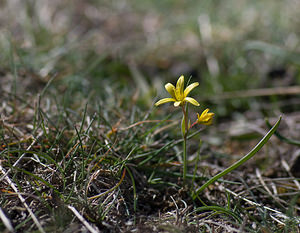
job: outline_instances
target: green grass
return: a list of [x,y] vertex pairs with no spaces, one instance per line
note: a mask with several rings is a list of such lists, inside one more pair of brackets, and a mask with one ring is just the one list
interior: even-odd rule
[[[78,1],[75,5],[53,0],[47,6],[43,3],[27,1],[1,3],[0,58],[0,155],[2,172],[0,176],[0,207],[16,232],[59,232],[79,230],[83,227],[106,232],[142,231],[158,232],[297,232],[299,225],[299,179],[284,165],[296,166],[292,157],[297,153],[299,94],[287,94],[286,88],[299,85],[299,58],[298,45],[299,23],[296,19],[300,6],[289,2],[229,1],[216,2],[206,1],[101,1]],[[183,185],[182,177],[182,142],[179,128],[181,113],[167,105],[157,108],[152,105],[165,93],[163,86],[166,82],[174,82],[182,74],[201,84],[192,96],[201,101],[201,109],[210,108],[216,115],[215,124],[207,129],[199,127],[190,134],[188,153],[188,186]],[[197,199],[193,200],[193,194],[204,184],[248,153],[267,132],[269,125],[264,123],[264,116],[270,117],[271,126],[282,113],[282,125],[271,139],[253,158],[199,192]],[[276,91],[278,86],[283,88],[283,93],[275,93],[269,96],[260,95],[259,89],[269,88]],[[16,195],[22,196],[37,219],[37,224]],[[2,215],[0,223],[0,232],[9,228]],[[199,31],[199,27],[211,27],[211,35]],[[18,189],[17,194],[2,173],[6,173],[8,178]],[[279,69],[285,72],[279,77],[270,75]],[[242,128],[241,123],[249,123],[248,129]],[[196,108],[190,108],[191,116],[195,115]],[[235,128],[242,129],[236,134],[231,133]],[[213,60],[218,69],[211,67]],[[255,91],[249,94],[248,89]]]

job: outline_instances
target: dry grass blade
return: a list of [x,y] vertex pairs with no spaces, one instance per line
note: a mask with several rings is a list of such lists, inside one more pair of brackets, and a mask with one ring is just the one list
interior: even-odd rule
[[180,224],[179,223],[179,212],[180,212],[177,204],[173,197],[171,195],[171,198],[176,208],[176,213],[175,217],[176,221],[176,225]]
[[[4,176],[6,180],[11,187],[17,195],[21,202],[27,210],[29,213],[35,224],[40,232],[45,233],[45,232],[40,223],[36,217],[31,209],[30,209],[22,195],[19,192],[17,188],[14,183],[10,180],[10,179],[7,175],[5,176]],[[0,171],[5,175],[6,173],[3,167],[0,164]]]
[[262,177],[262,176],[258,168],[256,168],[256,175],[258,178],[260,182],[269,195],[282,207],[283,207],[283,206],[280,199],[273,195],[273,194],[266,184]]
[[289,176],[293,178],[293,180],[294,183],[298,189],[299,191],[300,189],[300,185],[297,179],[294,179],[295,178],[292,174],[290,170],[291,170],[290,167],[287,162],[283,159],[282,158],[281,163],[282,165],[287,172],[288,172]]
[[14,135],[18,136],[19,137],[24,137],[24,133],[14,125],[9,124],[5,122],[4,123],[4,119],[1,119],[2,121],[3,126]]
[[8,231],[13,232],[14,232],[14,230],[9,219],[7,217],[3,211],[1,207],[0,208],[0,217],[3,223],[4,224]]
[[238,229],[236,229],[232,227],[231,226],[224,223],[225,224],[216,221],[210,220],[206,220],[202,222],[201,221],[200,226],[205,224],[214,225],[220,228],[218,229],[222,231],[216,231],[218,230],[214,231],[214,230],[211,232],[230,232],[235,233],[233,232],[240,233],[240,230]]
[[73,206],[68,205],[68,207],[75,215],[85,226],[90,232],[94,233],[98,233],[99,231],[92,227],[84,218]]

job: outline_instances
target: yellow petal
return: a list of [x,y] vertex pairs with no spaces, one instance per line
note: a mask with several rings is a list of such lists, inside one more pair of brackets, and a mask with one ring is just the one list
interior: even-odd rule
[[202,124],[207,125],[211,125],[213,121],[213,118],[209,119],[208,121],[202,122]]
[[165,88],[172,97],[172,98],[176,99],[175,92],[175,86],[173,84],[169,83],[168,82],[165,86]]
[[190,84],[184,91],[184,97],[188,97],[187,96],[190,92],[192,90],[200,84],[197,82],[194,83]]
[[186,97],[185,99],[184,97],[184,100],[196,106],[199,106],[200,105],[195,99],[190,97]]
[[214,113],[209,113],[207,114],[211,119],[214,115]]
[[177,107],[183,102],[179,101],[176,101],[174,104],[175,107]]
[[183,100],[184,98],[184,92],[183,94],[184,86],[184,77],[182,74],[179,79],[177,81],[175,91],[175,95],[177,100]]
[[206,109],[202,112],[201,117],[204,117],[207,113],[209,110],[208,108]]
[[156,106],[169,102],[172,102],[177,101],[173,98],[165,98],[163,99],[162,99],[156,102],[155,105]]
[[211,117],[206,123],[206,125],[211,125],[213,122],[213,117]]

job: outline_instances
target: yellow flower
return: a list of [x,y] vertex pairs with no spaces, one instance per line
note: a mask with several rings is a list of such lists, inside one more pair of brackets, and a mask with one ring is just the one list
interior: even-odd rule
[[193,98],[189,97],[186,96],[190,93],[190,91],[199,85],[199,83],[197,82],[191,84],[184,89],[184,77],[185,76],[181,75],[177,82],[176,87],[172,84],[171,83],[167,83],[165,86],[165,88],[171,96],[173,98],[166,98],[162,99],[155,103],[155,106],[157,106],[164,103],[170,102],[174,102],[174,106],[177,107],[184,104],[186,102],[188,102],[196,106],[197,106],[201,105]]
[[207,109],[203,111],[201,115],[201,117],[197,112],[197,119],[198,117],[197,123],[207,125],[211,125],[213,120],[214,113],[208,113],[209,111],[209,109]]

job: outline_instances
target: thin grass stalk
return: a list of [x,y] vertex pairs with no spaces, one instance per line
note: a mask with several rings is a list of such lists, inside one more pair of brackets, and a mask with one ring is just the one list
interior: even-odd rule
[[184,184],[186,182],[187,166],[187,148],[186,143],[187,145],[188,126],[188,115],[187,110],[185,105],[182,105],[183,117],[183,121],[181,127],[182,127],[183,143],[183,180]]

